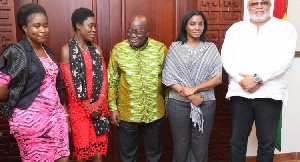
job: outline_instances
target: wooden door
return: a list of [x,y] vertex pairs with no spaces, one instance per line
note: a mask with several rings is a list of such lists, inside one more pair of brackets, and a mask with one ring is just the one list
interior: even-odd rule
[[[21,6],[27,3],[36,3],[42,5],[46,10],[48,15],[50,32],[49,39],[46,44],[53,50],[58,60],[61,47],[66,44],[73,34],[73,30],[71,24],[71,14],[76,8],[83,7],[91,9],[96,14],[97,28],[97,38],[93,41],[101,47],[107,64],[111,53],[110,52],[115,44],[125,39],[128,22],[133,15],[140,14],[144,15],[149,19],[150,33],[150,37],[162,42],[168,47],[175,39],[179,31],[181,19],[187,10],[199,10],[203,11],[207,18],[208,24],[208,30],[206,35],[209,40],[215,43],[220,51],[224,38],[226,30],[235,22],[242,20],[243,12],[243,0],[50,0],[6,0],[0,2],[0,36],[2,36],[0,40],[0,50],[4,46],[10,43],[21,40],[22,36],[18,30],[7,30],[10,29],[15,29],[15,22],[13,15]],[[223,83],[216,87],[217,108],[215,115],[215,120],[209,145],[209,157],[208,161],[229,161],[229,142],[231,135],[231,127],[230,104],[225,98],[228,83],[227,76],[224,71],[223,76]],[[20,161],[19,154],[16,142],[13,137],[9,133],[9,128],[6,120],[0,114],[0,161]],[[108,152],[105,161],[113,162],[117,162],[121,161],[118,148],[117,131],[115,126],[109,134],[109,143]],[[171,133],[167,119],[164,125],[164,151],[162,157],[162,162],[167,162],[172,161],[172,142]],[[138,156],[138,161],[145,161],[145,156],[142,140],[139,145]],[[8,11],[12,14],[6,14]]]

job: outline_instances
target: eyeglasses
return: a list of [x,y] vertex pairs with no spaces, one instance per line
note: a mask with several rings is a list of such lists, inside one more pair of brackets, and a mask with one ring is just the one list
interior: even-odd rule
[[128,35],[132,35],[132,34],[136,35],[140,35],[145,31],[143,30],[134,30],[128,29],[127,32]]
[[264,1],[260,2],[253,2],[249,3],[250,7],[255,8],[259,6],[257,5],[260,5],[264,7],[265,7],[269,5],[269,1]]

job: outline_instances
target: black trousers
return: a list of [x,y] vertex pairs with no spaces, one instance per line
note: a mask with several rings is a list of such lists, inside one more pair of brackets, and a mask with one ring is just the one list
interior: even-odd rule
[[144,145],[146,154],[146,158],[147,162],[156,162],[160,161],[160,158],[162,154],[163,148],[163,127],[164,117],[162,118],[150,123],[137,123],[122,121],[120,121],[118,129],[118,135],[120,154],[121,157],[123,162],[136,162],[137,160],[137,153],[139,141],[141,133],[142,133],[144,141]]
[[252,129],[253,122],[255,121],[256,129],[256,134],[258,141],[257,162],[273,162],[274,151],[274,147],[276,135],[277,128],[282,108],[282,101],[267,98],[263,98],[249,99],[241,97],[231,97],[231,104],[232,126],[232,137],[230,142],[231,146],[231,162],[246,162],[246,153],[247,149],[248,137]]

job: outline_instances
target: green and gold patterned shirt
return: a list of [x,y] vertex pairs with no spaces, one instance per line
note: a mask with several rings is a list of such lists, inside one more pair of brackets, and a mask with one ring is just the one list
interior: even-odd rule
[[149,123],[162,118],[165,114],[165,107],[164,109],[165,100],[168,89],[164,87],[161,81],[162,77],[162,70],[164,66],[164,60],[168,50],[164,44],[155,40],[148,38],[147,42],[144,47],[139,50],[131,46],[128,40],[125,40],[115,45],[112,51],[108,67],[108,79],[109,81],[108,96],[110,111],[118,110],[120,115],[120,120],[131,122],[140,122]]

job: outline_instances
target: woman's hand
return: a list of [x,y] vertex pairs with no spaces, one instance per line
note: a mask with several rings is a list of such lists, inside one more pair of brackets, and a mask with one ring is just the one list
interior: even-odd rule
[[195,106],[200,106],[204,100],[204,97],[203,96],[199,94],[194,94],[196,95],[191,95],[188,97]]
[[68,133],[71,133],[72,129],[71,130],[70,120],[68,116],[66,117],[67,119],[68,129]]
[[89,115],[93,118],[94,118],[98,116],[101,116],[102,115],[102,111],[100,107],[99,107],[97,112],[93,112]]
[[9,91],[10,93],[9,89],[9,85],[7,84],[0,84],[0,102],[6,102],[8,100],[9,96]]
[[183,88],[179,90],[181,91],[179,91],[181,96],[183,97],[187,97],[194,94],[196,92],[194,88],[192,87],[181,87]]

